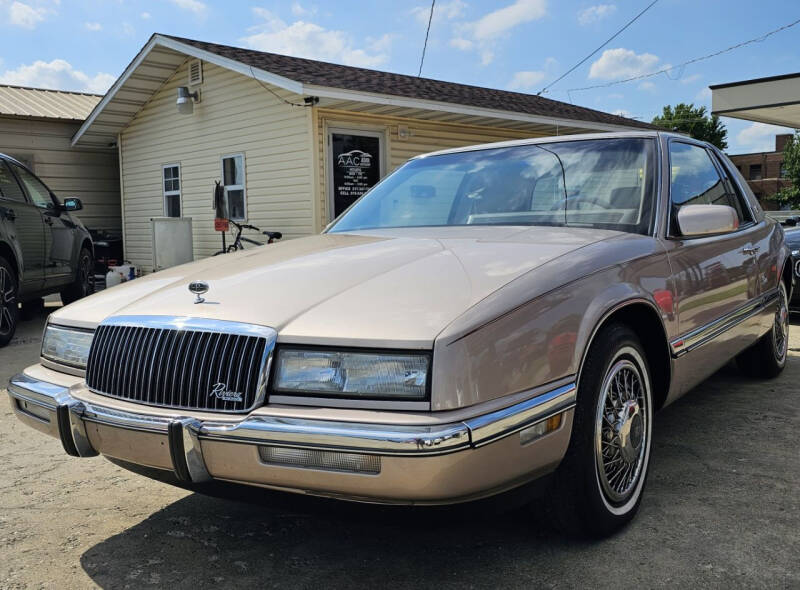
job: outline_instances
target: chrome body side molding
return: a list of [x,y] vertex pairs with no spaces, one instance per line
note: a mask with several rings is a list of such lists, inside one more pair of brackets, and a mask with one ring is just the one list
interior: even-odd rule
[[672,358],[678,358],[691,351],[711,341],[715,338],[746,320],[760,313],[777,300],[779,290],[776,288],[759,297],[751,300],[729,313],[707,324],[674,339],[670,343]]

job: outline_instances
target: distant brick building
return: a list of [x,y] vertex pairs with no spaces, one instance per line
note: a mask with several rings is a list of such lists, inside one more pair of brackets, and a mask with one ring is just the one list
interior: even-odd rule
[[765,210],[773,210],[778,208],[774,199],[774,195],[783,188],[792,185],[786,177],[783,165],[783,151],[786,143],[793,136],[790,134],[775,135],[775,151],[745,154],[731,155],[730,158],[747,181],[749,185]]

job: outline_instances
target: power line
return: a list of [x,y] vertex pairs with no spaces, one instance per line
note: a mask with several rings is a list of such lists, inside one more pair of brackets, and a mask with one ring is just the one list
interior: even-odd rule
[[296,103],[286,99],[270,88],[266,85],[258,78],[256,76],[252,66],[249,66],[249,68],[252,78],[258,82],[261,87],[265,90],[269,92],[281,101],[286,104],[295,107],[311,107],[314,102],[307,102],[304,104]]
[[608,87],[651,77],[678,69],[697,62],[703,61],[740,48],[753,43],[762,42],[773,35],[800,24],[800,18],[788,24],[768,32],[758,37],[741,42],[716,52],[692,59],[673,66],[666,67],[654,72],[639,75],[606,83],[583,87],[567,89],[566,92],[570,92],[588,90]]
[[585,57],[561,76],[540,90],[537,94],[537,96],[542,94],[555,84],[557,83],[579,67],[604,47],[618,36],[638,19],[654,5],[656,4],[658,0],[653,0],[650,4],[629,21],[613,35],[591,53]]
[[435,0],[432,0],[429,18],[427,26],[425,38],[422,52],[418,74],[418,77],[420,77],[424,61],[428,39],[431,26],[432,18],[435,4]]

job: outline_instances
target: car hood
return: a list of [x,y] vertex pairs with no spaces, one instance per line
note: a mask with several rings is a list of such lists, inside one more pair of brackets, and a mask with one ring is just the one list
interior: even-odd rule
[[791,230],[785,230],[785,241],[788,247],[792,250],[800,250],[800,229],[793,229]]
[[[439,332],[467,309],[521,275],[587,245],[619,235],[612,231],[570,228],[471,227],[465,228],[427,228],[362,232],[358,234],[323,234],[216,257],[162,271],[96,294],[53,313],[53,321],[90,328],[112,315],[192,316],[265,325],[278,329],[280,341],[315,344],[366,345],[389,347],[429,347]],[[195,296],[188,291],[189,281],[204,280],[210,285],[203,304],[194,304]]]

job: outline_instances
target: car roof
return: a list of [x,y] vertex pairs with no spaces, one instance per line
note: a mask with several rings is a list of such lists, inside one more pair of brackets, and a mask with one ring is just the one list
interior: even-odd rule
[[688,136],[679,133],[655,131],[624,131],[620,132],[594,133],[568,135],[541,137],[481,144],[435,151],[416,156],[411,160],[434,156],[490,149],[559,142],[606,139],[633,138],[657,138],[661,136],[667,136],[688,139]]

